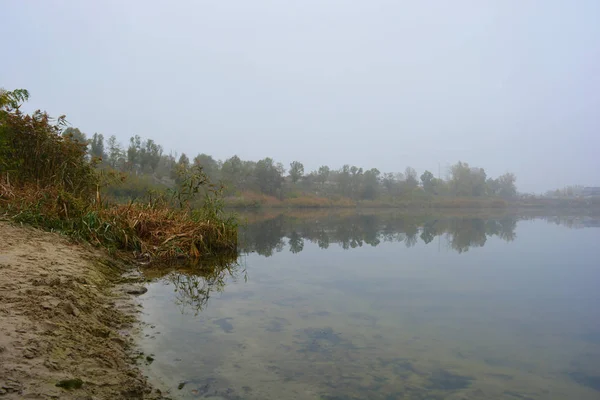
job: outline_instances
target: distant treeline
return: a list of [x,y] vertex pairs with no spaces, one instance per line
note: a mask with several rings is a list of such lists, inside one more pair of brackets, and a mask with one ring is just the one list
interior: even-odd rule
[[64,134],[88,144],[89,155],[101,161],[99,166],[129,173],[137,178],[128,180],[126,185],[111,188],[112,195],[129,197],[142,194],[144,190],[154,186],[170,186],[175,184],[182,171],[198,164],[214,184],[223,184],[227,196],[254,199],[253,194],[258,194],[282,201],[308,197],[340,200],[367,201],[422,198],[444,196],[467,198],[492,198],[511,199],[517,196],[516,177],[510,172],[495,178],[489,177],[483,168],[475,168],[464,162],[458,162],[450,167],[446,178],[436,177],[431,171],[425,171],[419,175],[415,169],[407,166],[403,172],[392,172],[384,173],[375,168],[366,169],[348,164],[336,169],[324,165],[313,171],[307,172],[301,162],[293,161],[288,168],[270,158],[254,161],[242,160],[237,155],[223,161],[202,153],[192,158],[184,153],[178,156],[164,153],[162,146],[149,139],[145,140],[137,136],[131,137],[126,147],[121,145],[113,135],[106,141],[102,134],[94,134],[89,140],[77,128],[67,128]]

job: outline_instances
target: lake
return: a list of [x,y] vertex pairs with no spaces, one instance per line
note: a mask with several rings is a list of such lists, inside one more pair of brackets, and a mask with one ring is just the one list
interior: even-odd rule
[[319,212],[283,215],[251,214],[240,233],[241,255],[235,264],[217,263],[168,271],[149,272],[148,292],[141,297],[143,328],[140,348],[154,359],[144,367],[153,382],[170,389],[170,397],[184,399],[512,399],[600,399],[600,217],[570,217],[464,216],[408,216],[390,212],[370,214]]

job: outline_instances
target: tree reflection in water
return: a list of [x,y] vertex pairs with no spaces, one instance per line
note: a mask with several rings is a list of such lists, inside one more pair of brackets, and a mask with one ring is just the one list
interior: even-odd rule
[[[473,247],[484,247],[489,237],[495,236],[508,242],[516,238],[515,230],[519,220],[525,220],[530,218],[511,216],[489,217],[475,217],[471,216],[455,217],[411,216],[395,214],[364,214],[352,213],[346,216],[329,214],[300,218],[282,214],[265,218],[255,218],[254,222],[248,223],[240,232],[240,254],[255,252],[263,256],[268,257],[283,250],[288,246],[289,252],[296,253],[303,251],[306,241],[315,243],[322,249],[326,249],[332,244],[338,244],[344,249],[350,249],[366,245],[377,246],[383,242],[393,242],[402,243],[408,248],[415,246],[421,240],[426,246],[438,238],[444,238],[450,248],[461,254]],[[212,294],[222,292],[228,280],[235,280],[242,276],[247,279],[246,271],[239,263],[240,257],[231,256],[227,258],[208,260],[193,265],[161,267],[144,271],[149,278],[165,279],[174,286],[176,301],[182,311],[193,310],[196,315],[206,307]],[[600,226],[599,219],[586,218],[546,218],[549,222],[574,227]]]
[[163,279],[174,286],[175,300],[181,311],[192,310],[196,315],[206,307],[212,294],[219,293],[223,291],[229,279],[237,280],[241,275],[247,280],[246,270],[242,269],[236,257],[229,257],[220,259],[206,260],[202,262],[183,266],[164,266],[150,269],[145,271],[145,275],[149,278],[154,279]]
[[518,218],[513,216],[504,216],[496,218],[474,217],[440,217],[391,214],[360,214],[356,213],[348,215],[322,215],[310,218],[300,218],[282,214],[263,219],[259,218],[245,227],[240,233],[241,253],[255,252],[266,257],[283,250],[287,246],[292,253],[302,252],[306,240],[315,243],[321,248],[326,249],[333,243],[337,243],[344,249],[352,249],[365,245],[376,246],[383,242],[403,242],[407,248],[415,246],[420,240],[425,244],[429,244],[437,237],[444,237],[450,248],[460,253],[468,251],[471,247],[483,247],[489,237],[496,236],[506,241],[513,241],[516,236],[515,231]]

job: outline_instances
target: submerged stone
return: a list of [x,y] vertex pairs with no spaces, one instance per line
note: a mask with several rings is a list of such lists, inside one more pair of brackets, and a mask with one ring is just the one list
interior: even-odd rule
[[594,375],[590,375],[580,371],[576,372],[572,372],[568,373],[569,377],[573,380],[579,384],[595,390],[600,392],[600,376]]
[[469,386],[474,378],[471,377],[454,374],[447,370],[443,369],[440,369],[433,372],[429,378],[429,386],[431,389],[438,390],[451,391],[463,389]]
[[145,287],[143,286],[129,285],[125,285],[122,290],[126,293],[133,295],[140,295],[144,294],[149,290]]
[[233,332],[233,325],[228,321],[232,319],[231,317],[225,317],[227,318],[222,318],[214,321],[212,321],[227,333],[229,333]]
[[70,379],[62,380],[57,383],[56,384],[57,387],[60,387],[68,390],[81,388],[83,386],[83,382],[80,378],[76,378],[74,379]]

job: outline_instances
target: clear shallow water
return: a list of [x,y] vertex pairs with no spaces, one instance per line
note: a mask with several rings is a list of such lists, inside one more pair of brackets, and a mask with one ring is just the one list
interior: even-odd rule
[[261,399],[600,399],[600,231],[597,219],[445,218],[360,215],[333,216],[322,214],[310,218],[254,217],[242,235],[244,252],[237,267],[198,276],[189,271],[169,273],[149,284],[149,292],[142,297],[146,325],[142,347],[146,354],[155,355],[147,373],[171,389],[174,398]]

